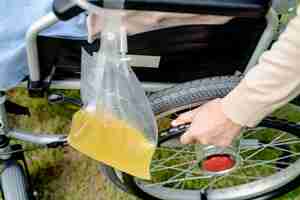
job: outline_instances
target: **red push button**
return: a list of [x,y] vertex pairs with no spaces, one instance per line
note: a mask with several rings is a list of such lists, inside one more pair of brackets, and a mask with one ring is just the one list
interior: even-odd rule
[[227,170],[233,168],[235,164],[235,162],[230,155],[214,155],[207,158],[207,159],[203,161],[202,166],[204,170],[212,172],[219,172]]

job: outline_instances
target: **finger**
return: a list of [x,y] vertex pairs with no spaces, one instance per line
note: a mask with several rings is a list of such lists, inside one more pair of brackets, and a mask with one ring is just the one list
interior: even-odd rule
[[207,145],[211,144],[210,139],[209,139],[205,137],[198,137],[200,136],[196,137],[196,143],[198,144]]
[[190,131],[187,131],[186,133],[181,136],[180,141],[182,144],[195,144],[197,142],[196,138],[192,135]]
[[172,126],[177,126],[183,124],[189,123],[192,122],[192,121],[194,117],[197,112],[196,113],[196,108],[195,110],[189,111],[179,115],[177,118],[178,119],[173,120],[171,123]]
[[226,136],[228,137],[220,137],[215,139],[213,145],[225,148],[231,146],[234,139],[234,137],[230,137]]
[[231,146],[231,142],[225,140],[223,141],[219,141],[213,145],[223,148],[226,148],[230,146]]

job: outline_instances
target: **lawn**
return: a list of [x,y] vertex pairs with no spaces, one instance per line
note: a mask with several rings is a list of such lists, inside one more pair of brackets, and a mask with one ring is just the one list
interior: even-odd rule
[[[27,153],[27,161],[29,165],[35,187],[39,200],[108,200],[112,199],[117,200],[135,200],[124,193],[118,191],[103,178],[99,172],[97,162],[93,161],[70,148],[62,149],[43,149]],[[21,116],[9,115],[10,126],[16,127],[21,129],[35,132],[60,133],[68,133],[72,115],[78,108],[68,105],[49,105],[45,99],[33,99],[29,97],[24,89],[19,89],[10,92],[8,97],[14,101],[30,108],[31,116]],[[78,91],[69,91],[67,95],[78,96]],[[33,147],[29,144],[24,144],[26,148]]]
[[[99,172],[97,163],[68,147],[63,149],[43,149],[27,153],[27,159],[39,200],[116,200],[138,200],[118,190],[108,182],[105,179]],[[35,132],[62,133],[68,133],[72,115],[79,109],[75,107],[67,104],[54,105],[48,104],[45,99],[33,99],[28,97],[25,89],[18,89],[9,92],[9,98],[13,101],[30,108],[31,116],[21,116],[9,115],[9,119],[10,125],[16,127]],[[294,107],[289,106],[277,111],[276,115],[289,118],[294,121],[300,121],[300,115]],[[293,200],[300,199],[300,188],[277,199],[280,200]],[[68,91],[67,94],[75,97],[79,95],[77,91]],[[33,147],[29,144],[23,144],[27,147]]]

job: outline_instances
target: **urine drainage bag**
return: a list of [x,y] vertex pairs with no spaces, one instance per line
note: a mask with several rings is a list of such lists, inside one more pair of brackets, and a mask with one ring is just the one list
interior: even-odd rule
[[[129,174],[145,179],[150,179],[150,165],[157,143],[157,124],[149,102],[141,85],[128,63],[130,59],[127,55],[127,36],[125,28],[122,25],[122,16],[117,12],[106,15],[104,10],[103,20],[104,28],[101,34],[101,46],[99,51],[96,55],[96,62],[94,68],[87,77],[94,77],[87,81],[93,86],[94,94],[87,97],[83,96],[84,101],[84,107],[74,115],[68,141],[71,146],[81,152],[96,160],[104,163]],[[117,1],[114,0],[114,6]],[[105,0],[110,4],[109,0]]]

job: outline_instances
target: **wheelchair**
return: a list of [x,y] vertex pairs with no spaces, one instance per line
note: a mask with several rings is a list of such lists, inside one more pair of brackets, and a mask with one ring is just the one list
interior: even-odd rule
[[[203,104],[212,99],[223,97],[233,89],[250,69],[256,65],[261,54],[270,48],[284,27],[280,22],[280,17],[295,12],[297,2],[282,0],[166,0],[125,0],[125,9],[141,11],[155,11],[232,16],[231,20],[224,24],[184,25],[153,30],[128,36],[128,50],[134,61],[132,67],[147,93],[154,112],[161,127],[159,133],[159,145],[151,166],[153,180],[149,181],[142,180],[99,163],[101,172],[117,187],[142,199],[185,200],[230,200],[271,199],[286,193],[296,187],[300,179],[300,150],[299,125],[287,120],[268,117],[256,128],[244,130],[242,138],[238,146],[238,160],[232,169],[208,174],[203,173],[197,159],[197,145],[182,146],[177,140],[186,127],[171,128],[168,122],[175,118],[178,114]],[[27,87],[31,98],[48,96],[51,101],[68,101],[82,106],[81,101],[49,93],[50,89],[80,89],[81,66],[86,64],[99,49],[101,41],[97,40],[90,44],[83,40],[70,40],[40,36],[40,32],[61,20],[68,20],[84,12],[83,6],[92,3],[97,6],[102,6],[103,1],[69,0],[54,0],[53,12],[43,17],[31,26],[26,35],[26,42],[29,70],[29,74]],[[1,121],[0,132],[4,132],[0,146],[1,152],[11,152],[8,137],[54,148],[67,145],[66,135],[35,135],[21,131],[7,130],[5,123],[5,110],[1,102]],[[16,162],[4,171],[1,179],[5,200],[25,200],[33,198],[26,184],[26,170]],[[7,153],[0,157],[8,163],[16,159],[12,153]],[[8,181],[13,170],[15,175],[14,181]],[[11,188],[18,188],[14,193]]]

